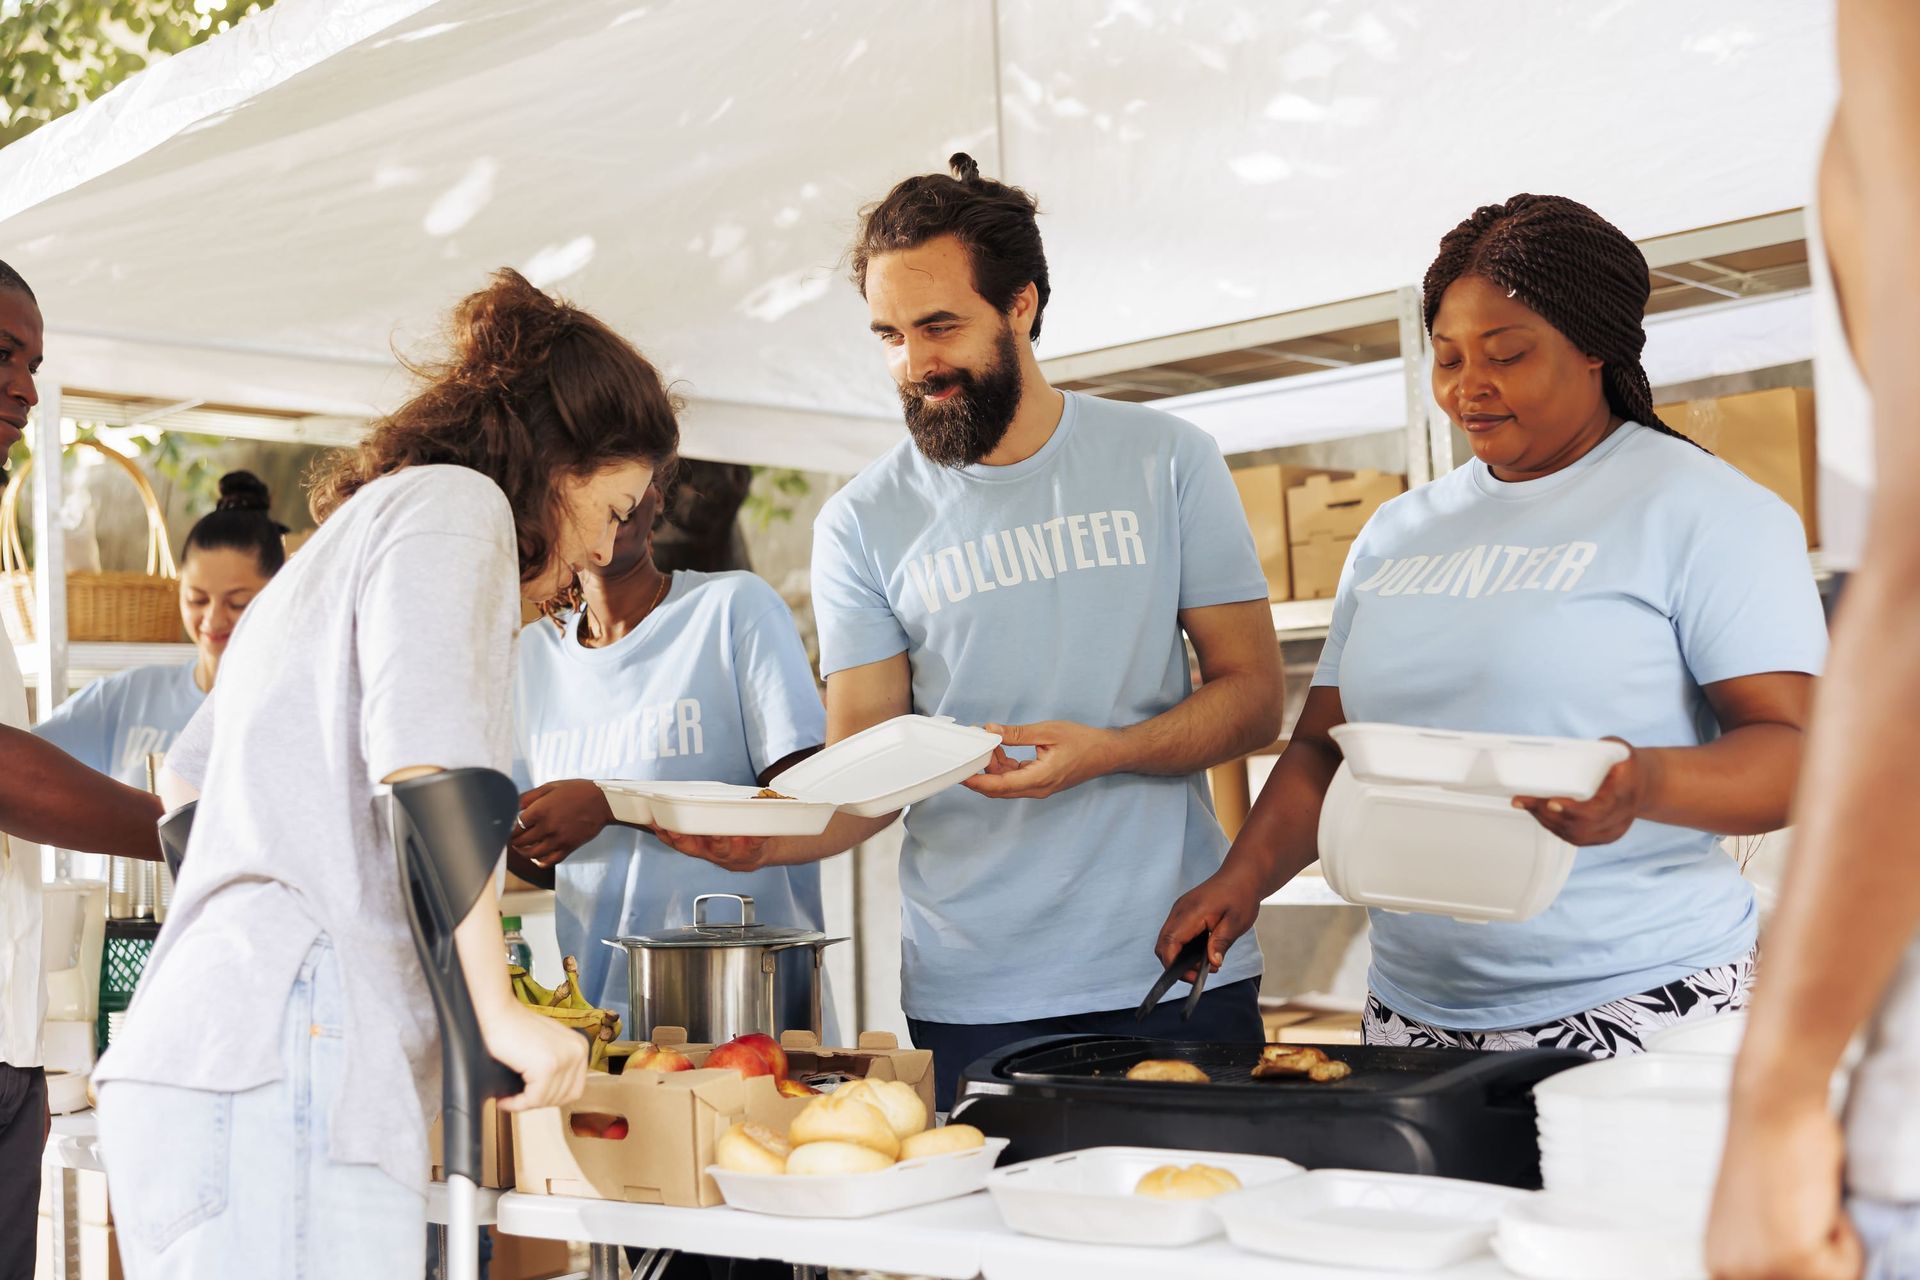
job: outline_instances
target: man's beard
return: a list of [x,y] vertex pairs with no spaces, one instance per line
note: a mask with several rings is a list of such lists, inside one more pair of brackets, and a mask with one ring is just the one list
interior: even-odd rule
[[[980,462],[1000,444],[1010,427],[1022,394],[1020,362],[1011,326],[1004,323],[992,363],[984,371],[955,370],[901,385],[900,393],[906,424],[920,451],[932,462],[949,467],[962,467]],[[955,385],[960,389],[944,402],[930,402],[925,398]]]

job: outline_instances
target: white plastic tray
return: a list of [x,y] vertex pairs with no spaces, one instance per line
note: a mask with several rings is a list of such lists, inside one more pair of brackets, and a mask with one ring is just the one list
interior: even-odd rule
[[1390,910],[1444,915],[1468,922],[1526,921],[1551,905],[1571,873],[1576,849],[1544,828],[1530,813],[1512,807],[1508,800],[1421,786],[1372,785],[1357,780],[1350,759],[1341,765],[1323,801],[1318,835],[1321,869],[1328,886],[1348,902]]
[[709,1167],[728,1205],[746,1211],[786,1217],[861,1218],[964,1196],[980,1190],[1010,1140],[989,1137],[982,1148],[967,1152],[924,1157],[870,1173],[821,1176],[750,1174]]
[[835,805],[792,799],[756,799],[757,787],[708,782],[640,782],[607,780],[598,783],[617,821],[643,826],[656,826],[678,833],[692,835],[771,837],[817,835],[825,830],[835,811]]
[[795,797],[827,802],[857,817],[875,817],[890,813],[962,781],[983,769],[1002,740],[984,729],[956,724],[951,718],[910,715],[891,719],[854,735],[788,769],[773,780],[774,788]]
[[1628,748],[1618,742],[1441,730],[1390,724],[1358,722],[1336,726],[1331,733],[1357,778],[1364,782],[1387,785],[1423,785],[1491,796],[1590,799],[1610,769],[1628,756]]
[[1491,1241],[1493,1252],[1508,1269],[1533,1280],[1614,1280],[1621,1276],[1638,1280],[1704,1280],[1706,1274],[1699,1233],[1663,1232],[1644,1220],[1615,1221],[1564,1197],[1535,1193],[1518,1200],[1503,1212]]
[[1079,1243],[1169,1247],[1194,1244],[1220,1233],[1221,1225],[1208,1200],[1166,1200],[1134,1195],[1134,1189],[1143,1175],[1163,1165],[1207,1164],[1232,1172],[1248,1190],[1301,1174],[1301,1167],[1285,1159],[1210,1152],[1105,1146],[1034,1160],[993,1171],[985,1183],[1006,1226],[1024,1234]]
[[878,817],[930,796],[982,770],[1001,741],[997,735],[943,718],[908,715],[889,720],[848,738],[781,773],[770,786],[790,799],[756,799],[757,787],[711,782],[598,781],[616,820],[691,835],[783,836],[820,834],[839,810],[863,817]]
[[1233,1244],[1254,1252],[1309,1262],[1407,1271],[1440,1269],[1482,1252],[1501,1214],[1526,1192],[1502,1186],[1416,1175],[1320,1169],[1256,1189],[1221,1197],[1211,1202]]

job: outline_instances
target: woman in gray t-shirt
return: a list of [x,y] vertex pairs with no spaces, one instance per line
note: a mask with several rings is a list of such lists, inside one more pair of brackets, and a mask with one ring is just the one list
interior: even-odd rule
[[[201,796],[184,877],[126,1025],[99,1067],[102,1139],[128,1271],[147,1280],[248,1274],[417,1278],[423,1271],[427,1117],[440,1106],[436,1025],[412,945],[390,839],[373,818],[376,787],[435,769],[511,766],[511,653],[522,601],[550,600],[582,569],[607,563],[617,532],[678,448],[673,405],[654,367],[607,326],[504,271],[453,313],[454,352],[421,392],[320,473],[311,500],[322,527],[250,606],[232,640],[217,689],[168,755],[170,780]],[[458,928],[458,949],[489,1051],[527,1082],[509,1111],[559,1104],[579,1094],[586,1046],[575,1034],[520,1008],[508,988],[492,887]]]

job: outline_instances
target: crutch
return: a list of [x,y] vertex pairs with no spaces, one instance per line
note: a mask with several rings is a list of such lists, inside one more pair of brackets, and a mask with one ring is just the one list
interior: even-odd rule
[[455,944],[455,930],[481,895],[507,845],[518,810],[518,791],[509,777],[491,769],[467,768],[445,771],[394,784],[385,797],[410,922],[441,1032],[443,1079],[443,1144],[448,1208],[445,1280],[477,1280],[479,1265],[477,1207],[484,1103],[487,1099],[513,1096],[524,1088],[520,1076],[487,1053]]

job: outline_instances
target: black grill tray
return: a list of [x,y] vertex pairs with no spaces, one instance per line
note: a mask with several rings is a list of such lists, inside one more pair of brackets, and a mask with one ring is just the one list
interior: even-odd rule
[[[1540,1185],[1531,1087],[1538,1081],[1590,1058],[1575,1050],[1534,1050],[1505,1053],[1344,1045],[1317,1046],[1354,1069],[1348,1080],[1322,1084],[1298,1078],[1252,1078],[1262,1044],[1182,1043],[1123,1037],[1077,1036],[1026,1041],[974,1064],[964,1072],[953,1117],[1012,1141],[1006,1162],[1107,1145],[1162,1147],[1281,1156],[1311,1168],[1337,1167],[1441,1175],[1530,1187]],[[1125,1070],[1147,1057],[1192,1061],[1213,1078],[1206,1084],[1128,1081]]]

